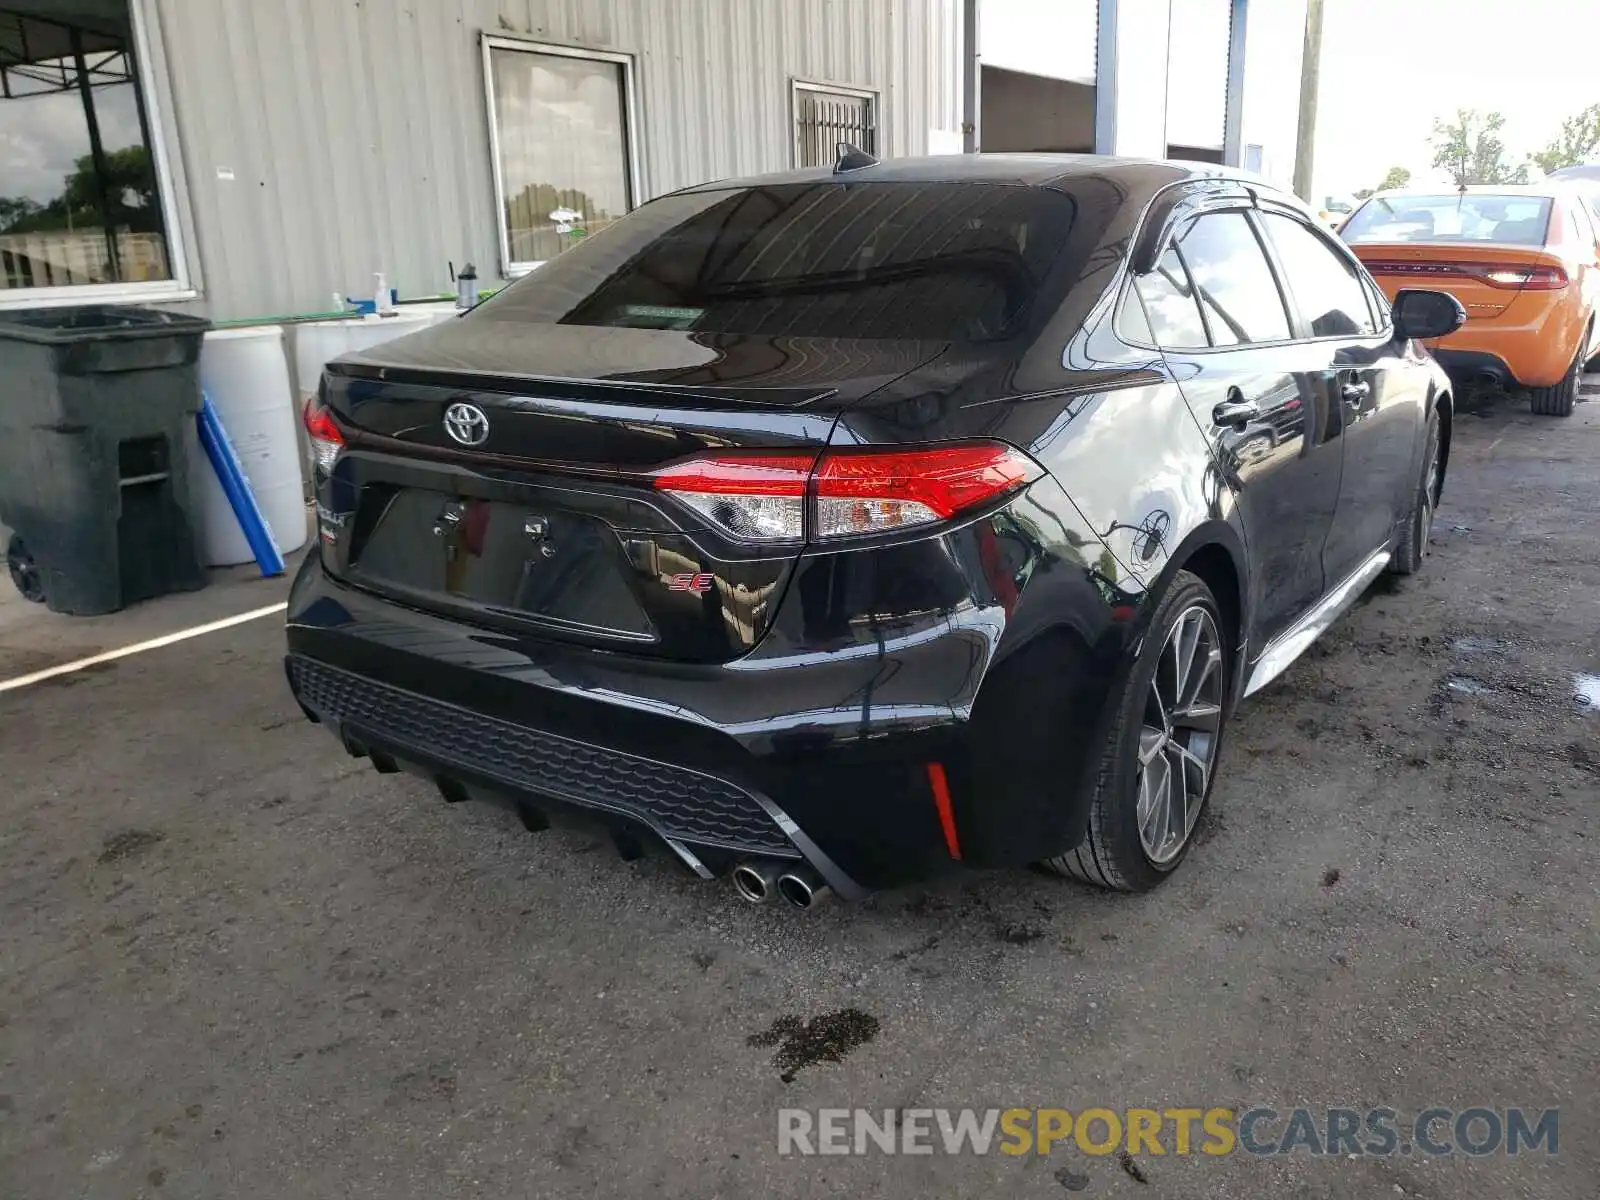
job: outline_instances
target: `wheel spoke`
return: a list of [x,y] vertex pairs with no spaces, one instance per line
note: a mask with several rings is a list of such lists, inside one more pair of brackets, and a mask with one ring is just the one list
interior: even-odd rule
[[1152,680],[1149,691],[1149,699],[1145,716],[1147,727],[1155,727],[1164,732],[1170,723],[1168,707],[1161,694],[1159,677],[1160,671],[1158,666],[1157,678]]
[[1148,807],[1140,828],[1145,848],[1152,858],[1159,859],[1164,855],[1166,843],[1171,836],[1172,822],[1172,775],[1170,763],[1166,755],[1158,755],[1149,768],[1142,773],[1142,785],[1149,790]]
[[1197,668],[1193,669],[1187,686],[1175,706],[1174,716],[1194,707],[1204,688],[1221,665],[1221,651],[1212,645]]
[[1169,777],[1171,781],[1171,796],[1169,824],[1166,841],[1171,842],[1175,834],[1180,845],[1182,836],[1187,830],[1191,800],[1185,763],[1180,747],[1175,743],[1170,743],[1165,754],[1169,764]]
[[1165,730],[1156,728],[1146,725],[1141,728],[1139,752],[1139,762],[1141,767],[1147,767],[1164,746],[1167,736]]
[[1168,748],[1185,790],[1195,795],[1197,799],[1204,796],[1207,784],[1209,767],[1208,761],[1178,741],[1171,741]]
[[1173,634],[1176,669],[1173,708],[1181,707],[1191,692],[1192,681],[1195,676],[1195,662],[1203,631],[1203,613],[1199,610],[1190,610],[1179,622]]
[[1217,703],[1197,700],[1185,708],[1177,711],[1173,714],[1175,727],[1197,730],[1208,733],[1215,733],[1220,729],[1221,717],[1221,707]]

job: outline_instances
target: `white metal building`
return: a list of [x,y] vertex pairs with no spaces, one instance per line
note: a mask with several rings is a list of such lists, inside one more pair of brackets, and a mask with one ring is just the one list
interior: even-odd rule
[[1304,0],[3,0],[0,4],[0,307],[107,300],[196,308],[219,320],[279,320],[328,312],[339,295],[369,297],[379,270],[406,300],[448,292],[453,268],[473,261],[487,286],[528,269],[645,199],[704,180],[831,160],[834,141],[852,140],[882,157],[981,149],[1077,150],[1237,161],[1285,179],[1291,170]]

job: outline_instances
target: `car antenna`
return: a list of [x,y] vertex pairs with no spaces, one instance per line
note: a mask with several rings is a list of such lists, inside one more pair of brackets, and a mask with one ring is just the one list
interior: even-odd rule
[[876,165],[880,162],[876,157],[848,142],[840,141],[837,145],[837,157],[833,173],[839,174]]

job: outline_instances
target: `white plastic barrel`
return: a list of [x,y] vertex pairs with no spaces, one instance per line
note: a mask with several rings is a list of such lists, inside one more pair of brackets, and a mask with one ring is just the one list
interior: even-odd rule
[[[308,539],[303,462],[297,430],[298,420],[281,326],[253,326],[214,330],[205,335],[199,364],[201,380],[233,445],[279,550],[286,555],[301,548]],[[227,566],[253,561],[254,556],[208,458],[196,449],[191,460],[203,525],[202,556],[207,566]]]
[[402,306],[393,317],[355,318],[304,323],[296,326],[294,332],[294,349],[296,396],[301,404],[316,393],[324,366],[328,362],[348,352],[367,349],[393,339],[410,334],[458,315],[454,301]]

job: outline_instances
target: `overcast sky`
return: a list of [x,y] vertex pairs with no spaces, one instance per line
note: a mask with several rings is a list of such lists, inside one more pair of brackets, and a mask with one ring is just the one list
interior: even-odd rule
[[[28,96],[0,101],[0,197],[27,197],[43,203],[62,194],[64,179],[72,173],[76,159],[90,152],[81,96],[75,92]],[[94,89],[103,146],[108,152],[141,142],[135,99],[130,85],[118,85]]]
[[1515,162],[1554,138],[1562,118],[1600,100],[1600,0],[1326,0],[1316,155],[1317,195],[1375,186],[1391,165],[1410,167],[1418,182],[1444,179],[1433,171],[1428,141],[1434,119],[1463,107],[1501,111],[1508,121],[1502,135]]

